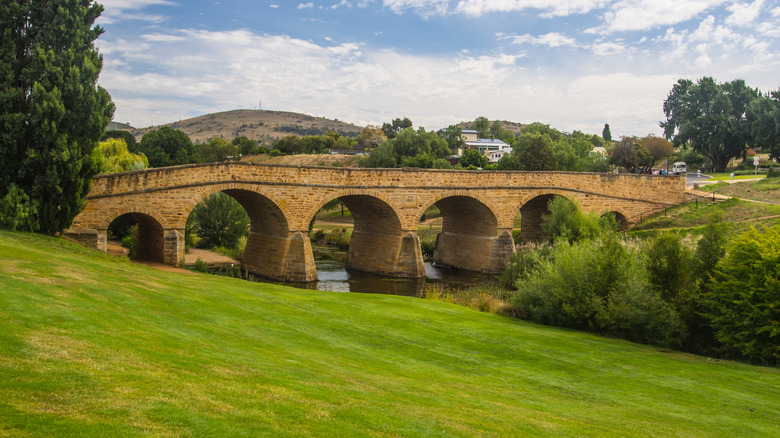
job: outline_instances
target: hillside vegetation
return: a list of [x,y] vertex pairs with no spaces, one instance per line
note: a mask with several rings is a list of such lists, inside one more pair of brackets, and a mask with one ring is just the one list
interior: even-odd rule
[[0,230],[0,436],[529,436],[770,436],[780,434],[780,370],[719,361],[534,324],[438,302],[394,296],[316,292],[205,275],[162,272],[48,237]]
[[362,127],[337,120],[315,117],[299,113],[279,111],[255,110],[234,110],[210,114],[161,125],[157,125],[144,128],[129,130],[139,141],[145,133],[151,130],[166,126],[179,130],[187,134],[192,141],[196,143],[206,142],[215,137],[222,137],[229,140],[242,135],[254,140],[263,139],[275,139],[296,133],[280,129],[295,127],[302,129],[314,129],[325,133],[329,130],[336,132],[350,133],[354,136],[360,132]]

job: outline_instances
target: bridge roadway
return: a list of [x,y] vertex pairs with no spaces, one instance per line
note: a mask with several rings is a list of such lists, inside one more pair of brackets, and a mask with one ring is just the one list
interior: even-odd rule
[[555,195],[577,199],[586,212],[613,213],[624,230],[649,214],[685,200],[685,177],[645,175],[560,172],[470,171],[411,169],[375,169],[262,165],[243,162],[225,162],[158,168],[96,176],[85,207],[66,234],[89,246],[105,251],[108,225],[124,214],[131,214],[139,223],[139,256],[178,266],[184,261],[184,231],[186,220],[195,206],[213,193],[221,191],[235,198],[246,210],[252,222],[242,263],[251,273],[281,281],[309,282],[318,279],[308,233],[308,225],[320,207],[338,197],[354,215],[354,229],[347,259],[347,267],[389,276],[415,278],[425,275],[417,227],[424,210],[435,204],[443,215],[443,228],[437,239],[433,261],[438,264],[487,273],[500,273],[508,256],[515,251],[511,230],[517,213],[521,212],[521,238],[524,243],[542,240],[541,217],[548,212],[547,204]]

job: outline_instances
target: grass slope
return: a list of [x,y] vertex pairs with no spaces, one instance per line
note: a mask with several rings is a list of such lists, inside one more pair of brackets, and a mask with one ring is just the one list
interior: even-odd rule
[[780,434],[780,371],[682,354],[533,324],[437,302],[393,296],[315,292],[204,275],[167,273],[96,253],[61,240],[22,233],[0,232],[0,436],[447,436],[771,436]]

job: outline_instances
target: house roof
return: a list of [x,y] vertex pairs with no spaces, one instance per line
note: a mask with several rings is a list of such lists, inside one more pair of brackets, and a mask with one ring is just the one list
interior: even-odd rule
[[465,133],[471,133],[478,134],[478,131],[474,130],[463,130],[460,132]]
[[505,145],[508,146],[508,144],[501,140],[497,139],[478,139],[475,141],[466,141],[465,144],[468,145],[473,145],[482,146],[486,145],[497,146],[501,146]]

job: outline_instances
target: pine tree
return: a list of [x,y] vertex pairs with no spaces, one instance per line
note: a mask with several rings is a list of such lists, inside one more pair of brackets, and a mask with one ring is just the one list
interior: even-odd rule
[[83,206],[94,171],[91,158],[92,151],[113,114],[114,106],[107,91],[96,85],[103,59],[93,44],[103,31],[95,22],[104,8],[90,0],[4,0],[0,6],[0,148],[0,226],[38,230],[48,234],[56,234],[67,228]]

